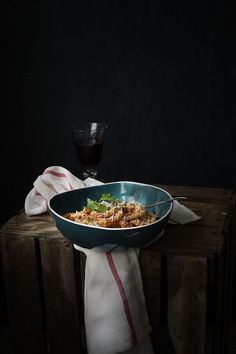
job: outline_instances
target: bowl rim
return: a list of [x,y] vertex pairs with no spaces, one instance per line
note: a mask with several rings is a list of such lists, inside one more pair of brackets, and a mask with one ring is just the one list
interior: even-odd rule
[[154,188],[162,191],[168,195],[170,199],[172,198],[171,194],[164,189],[160,187],[150,184],[140,182],[136,182],[123,180],[122,181],[118,181],[105,183],[99,185],[89,186],[84,187],[66,191],[61,193],[59,193],[51,197],[48,201],[48,208],[51,212],[64,221],[87,228],[89,228],[101,230],[101,229],[109,231],[116,231],[133,230],[137,230],[142,229],[146,227],[149,227],[158,223],[171,213],[173,206],[173,200],[170,200],[170,206],[166,213],[160,218],[153,222],[149,224],[138,226],[123,228],[116,228],[100,227],[100,226],[84,224],[73,221],[66,218],[58,213],[50,206],[52,199],[60,195],[72,192],[78,190],[95,188],[106,185],[111,185],[125,183],[139,185],[143,186],[154,187]]

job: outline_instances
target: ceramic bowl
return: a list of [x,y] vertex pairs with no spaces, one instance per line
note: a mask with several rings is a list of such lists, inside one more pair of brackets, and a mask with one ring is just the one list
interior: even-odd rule
[[119,181],[96,186],[83,188],[58,194],[51,198],[48,203],[49,211],[57,228],[63,236],[75,244],[81,247],[90,249],[97,246],[110,245],[116,245],[124,247],[141,247],[145,246],[154,240],[163,233],[164,228],[169,218],[173,204],[171,201],[159,206],[154,207],[149,210],[157,216],[157,220],[151,224],[137,227],[121,228],[109,228],[80,224],[63,217],[63,215],[69,212],[81,211],[87,203],[87,198],[98,201],[103,193],[109,193],[122,201],[133,202],[138,202],[145,206],[153,203],[171,198],[171,195],[166,191],[156,186],[137,182],[127,181]]

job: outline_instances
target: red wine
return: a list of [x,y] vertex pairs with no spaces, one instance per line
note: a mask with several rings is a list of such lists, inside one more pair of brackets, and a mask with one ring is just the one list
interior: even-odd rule
[[99,162],[101,159],[103,146],[103,142],[96,142],[94,143],[86,144],[80,145],[82,144],[75,144],[76,151],[78,159],[78,160],[82,165],[89,166],[96,166]]

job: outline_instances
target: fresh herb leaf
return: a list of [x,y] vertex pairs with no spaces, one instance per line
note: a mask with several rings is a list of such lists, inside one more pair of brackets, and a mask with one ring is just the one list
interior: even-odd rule
[[87,200],[87,208],[92,209],[90,210],[95,210],[95,209],[97,206],[97,202],[89,198]]
[[100,201],[109,201],[114,202],[118,201],[118,199],[110,194],[111,193],[103,193],[100,199]]
[[101,203],[101,201],[105,201],[113,203],[117,202],[118,200],[117,198],[113,196],[109,193],[103,193],[98,203],[97,201],[96,201],[89,198],[87,200],[87,208],[89,208],[91,210],[100,212],[104,212],[108,210],[108,208],[105,204]]
[[98,203],[96,210],[96,211],[100,212],[104,212],[108,210],[108,209],[104,204]]
[[103,212],[109,209],[103,204],[97,202],[88,198],[87,201],[87,208],[94,211]]

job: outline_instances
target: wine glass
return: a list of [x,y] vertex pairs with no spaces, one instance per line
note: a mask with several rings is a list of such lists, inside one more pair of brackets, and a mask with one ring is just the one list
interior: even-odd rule
[[77,123],[72,126],[72,134],[75,148],[77,156],[79,162],[83,167],[82,174],[84,178],[90,177],[94,178],[97,176],[97,172],[96,168],[101,159],[102,155],[104,138],[108,125],[104,123],[99,123],[95,122],[89,123],[82,122],[84,123]]

